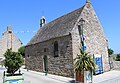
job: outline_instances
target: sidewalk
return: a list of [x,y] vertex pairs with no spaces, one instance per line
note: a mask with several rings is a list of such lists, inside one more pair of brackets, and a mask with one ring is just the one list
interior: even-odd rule
[[[111,81],[114,81],[114,83],[116,83],[115,81],[117,80],[117,81],[120,80],[120,71],[117,70],[112,70],[113,71],[105,72],[106,73],[100,74],[100,75],[95,75],[95,76],[93,76],[93,83],[103,83],[104,82],[104,83],[113,83]],[[75,83],[74,79],[73,78],[63,77],[63,76],[51,75],[51,74],[49,74],[46,77],[50,79],[56,80],[59,81],[60,83]],[[34,74],[40,75],[40,76],[45,76],[45,73],[41,73],[41,72],[35,72],[35,71],[31,71],[30,69],[28,72],[34,73]],[[25,69],[22,69],[22,71],[26,71]],[[117,83],[118,83],[118,82]]]
[[[31,70],[27,71],[26,69],[21,68],[21,72],[24,73],[24,77],[25,81],[24,83],[75,83],[74,79],[72,78],[71,78],[60,76],[48,74],[47,75],[46,77],[45,73],[33,71]],[[93,83],[120,83],[120,71],[118,70],[111,70],[113,71],[106,72],[102,74],[94,76],[93,77]],[[4,69],[5,71],[5,69],[1,67],[0,70],[0,83],[2,83],[2,78],[3,74],[2,76]]]
[[[111,70],[113,71],[106,72],[102,74],[94,76],[93,77],[93,83],[116,83],[120,83],[120,71],[116,70]],[[118,82],[116,82],[116,81],[117,81]]]
[[[41,77],[41,76],[45,78],[46,78],[47,81],[47,79],[50,80],[48,79],[56,81],[56,83],[75,83],[73,78],[71,78],[60,76],[49,74],[45,75],[45,73],[33,71],[29,70],[28,72],[26,69],[21,69],[23,73],[25,73],[26,75],[27,72],[30,73],[37,75]],[[46,83],[53,83],[49,81],[49,82]],[[27,80],[26,78],[25,80]],[[32,83],[31,81],[30,83]]]

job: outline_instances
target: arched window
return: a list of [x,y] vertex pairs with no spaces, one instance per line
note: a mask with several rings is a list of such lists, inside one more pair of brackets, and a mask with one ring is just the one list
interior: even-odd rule
[[54,57],[58,57],[58,42],[56,40],[54,43]]
[[48,49],[44,48],[44,52],[46,52],[46,50]]
[[81,35],[81,26],[78,26],[79,35]]

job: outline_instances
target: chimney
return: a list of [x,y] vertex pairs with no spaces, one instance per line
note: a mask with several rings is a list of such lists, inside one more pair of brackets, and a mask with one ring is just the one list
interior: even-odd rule
[[8,33],[12,33],[12,26],[8,26],[7,29]]
[[40,27],[42,27],[46,24],[46,20],[44,16],[42,16],[40,20]]

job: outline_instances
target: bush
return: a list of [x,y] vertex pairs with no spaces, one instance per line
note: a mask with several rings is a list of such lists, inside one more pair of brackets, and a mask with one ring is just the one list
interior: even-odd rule
[[116,60],[116,58],[115,56],[112,58],[115,62]]
[[5,57],[5,63],[4,64],[7,70],[7,74],[8,73],[12,75],[14,75],[15,72],[20,68],[24,61],[24,60],[21,54],[17,52],[13,52],[12,49],[8,49],[5,53],[4,55]]
[[115,52],[110,48],[108,48],[108,54],[111,55]]
[[116,59],[116,61],[120,61],[120,54],[117,54]]
[[18,51],[23,57],[24,59],[25,57],[25,46],[23,46],[19,48]]

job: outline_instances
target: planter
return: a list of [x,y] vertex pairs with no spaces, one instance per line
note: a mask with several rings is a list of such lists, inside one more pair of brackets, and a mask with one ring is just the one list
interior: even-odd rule
[[76,78],[75,76],[76,82],[77,83],[92,83],[92,77],[93,79],[92,75],[93,76],[91,72],[89,71],[83,71],[80,73],[81,72],[76,72]]
[[25,74],[14,74],[12,77],[11,75],[4,72],[3,81],[3,83],[24,83],[24,76],[23,75]]
[[76,72],[76,77],[75,80],[76,78],[76,83],[84,83],[84,72],[83,70],[80,74],[80,72]]

